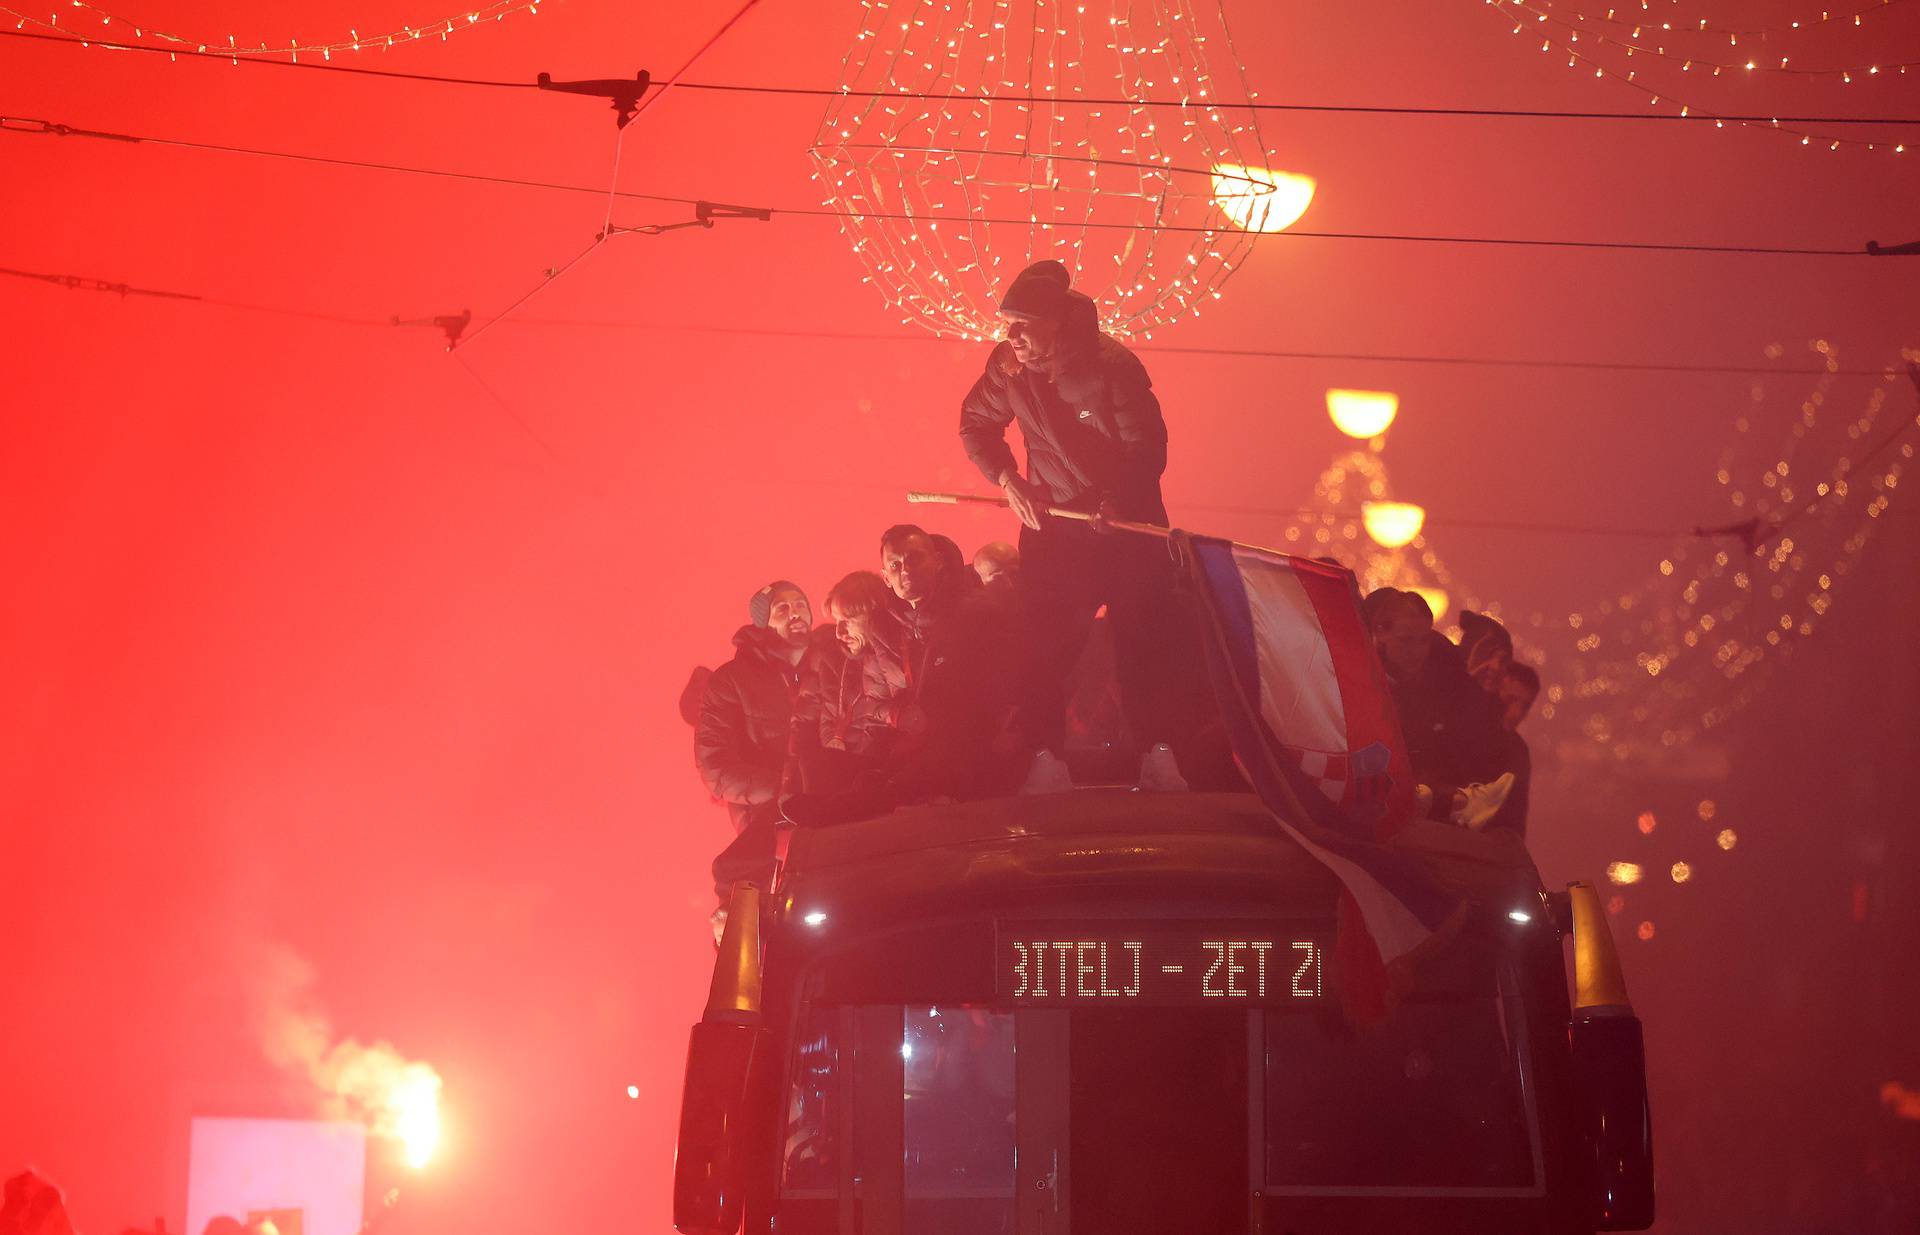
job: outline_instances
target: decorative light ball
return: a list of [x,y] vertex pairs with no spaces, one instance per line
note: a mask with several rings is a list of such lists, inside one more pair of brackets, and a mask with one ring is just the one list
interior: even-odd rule
[[1359,439],[1373,438],[1387,431],[1397,415],[1398,395],[1391,392],[1331,388],[1326,391],[1327,410],[1334,424],[1344,434]]
[[1262,167],[1250,167],[1234,164],[1216,164],[1212,170],[1214,200],[1222,212],[1239,228],[1252,232],[1280,232],[1296,222],[1310,205],[1316,186],[1315,178]]
[[999,335],[997,306],[1014,275],[1035,259],[1059,259],[1098,307],[1103,329],[1121,336],[1147,332],[1200,312],[1250,255],[1256,236],[1294,222],[1312,199],[1312,179],[1268,171],[1275,153],[1255,109],[1222,0],[1016,0],[931,6],[862,0],[858,27],[810,151],[816,181],[871,282],[906,321],[947,336],[983,339]]
[[[1367,501],[1362,504],[1363,521],[1369,537],[1384,548],[1399,548],[1409,543],[1418,536],[1424,524],[1425,509],[1417,504],[1393,501]],[[1436,610],[1437,617],[1442,610]]]

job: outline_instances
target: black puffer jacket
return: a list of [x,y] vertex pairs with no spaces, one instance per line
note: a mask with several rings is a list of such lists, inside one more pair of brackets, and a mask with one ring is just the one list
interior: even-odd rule
[[800,667],[797,699],[792,722],[792,743],[782,794],[831,792],[848,787],[846,783],[883,744],[887,723],[877,718],[876,701],[867,694],[867,673],[878,652],[871,646],[861,657],[848,657],[832,626],[822,626],[815,631]]
[[1018,420],[1027,453],[1027,480],[1046,487],[1054,504],[1092,510],[1102,497],[1111,499],[1122,517],[1153,518],[1161,509],[1159,483],[1167,462],[1167,432],[1161,409],[1144,366],[1125,346],[1099,331],[1095,306],[1084,294],[1068,291],[1052,373],[1032,372],[1013,360],[1009,344],[998,346],[962,403],[959,434],[969,456],[991,483],[1016,464],[1004,430]]
[[889,760],[892,784],[905,801],[921,801],[940,796],[975,798],[1006,790],[1002,766],[1010,752],[1000,748],[1017,693],[1020,653],[1014,610],[1005,596],[955,582],[902,615],[899,657],[884,670],[890,687],[897,673],[901,689],[888,700],[885,711],[897,729]]
[[1414,779],[1435,789],[1438,800],[1446,801],[1446,791],[1497,778],[1506,768],[1506,738],[1495,703],[1466,672],[1460,650],[1438,632],[1431,633],[1432,648],[1420,673],[1410,681],[1391,683]]
[[749,625],[735,633],[735,657],[712,673],[695,727],[694,760],[707,789],[727,803],[736,833],[753,824],[772,821],[777,815],[777,798],[787,754],[798,673],[788,657],[786,640],[770,629]]

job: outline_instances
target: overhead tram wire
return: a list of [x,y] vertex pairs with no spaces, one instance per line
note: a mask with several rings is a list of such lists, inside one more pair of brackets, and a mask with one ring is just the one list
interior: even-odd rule
[[[549,270],[546,276],[500,311],[484,321],[461,341],[450,341],[449,350],[454,351],[476,339],[554,283],[616,235],[644,233],[643,228],[615,229],[612,218],[620,193],[618,181],[625,138],[633,123],[668,91],[761,1],[745,0],[743,4],[687,58],[658,91],[638,102],[638,106],[630,112],[622,112],[617,125],[613,163],[606,192],[606,208],[601,228],[589,246],[561,267]],[[696,210],[702,208],[696,198]]]
[[[1679,123],[1812,124],[1920,127],[1920,117],[1693,114],[1612,111],[1282,103],[1208,100],[1212,109],[1261,112],[1483,119],[1610,121]],[[0,37],[112,51],[120,51],[220,61],[228,64],[336,73],[434,84],[539,91],[535,82],[469,78],[298,60],[265,59],[241,49],[225,52],[188,50],[1,29]],[[1079,97],[1066,98],[1026,95],[954,95],[924,91],[882,91],[737,83],[680,81],[671,83],[673,90],[811,98],[829,97],[1043,104],[1050,106],[1183,106],[1180,100]],[[670,83],[660,82],[649,93],[650,100],[664,92]]]
[[[1490,247],[1555,248],[1602,251],[1865,258],[1876,256],[1865,249],[1617,241],[1292,230],[1254,233],[1251,240],[1355,240]],[[77,137],[124,143],[139,143],[408,174],[502,184],[556,191],[608,194],[608,189],[392,164],[81,128],[49,121],[0,115],[0,133]],[[855,217],[880,220],[1026,226],[1030,220],[953,215],[861,211]],[[841,221],[849,215],[823,207],[774,207],[766,207],[770,214]],[[611,195],[692,207],[707,199],[681,196],[631,193],[617,190]],[[1220,233],[1222,226],[1161,224],[1156,230],[1172,233]],[[1132,223],[1090,221],[1083,226],[1099,230],[1135,230]]]
[[[1352,363],[1423,364],[1446,366],[1716,376],[1809,377],[1855,377],[1891,380],[1900,372],[1892,368],[1825,367],[1801,368],[1748,364],[1691,364],[1680,362],[1643,362],[1322,351],[1308,350],[1188,346],[1128,341],[1130,349],[1147,354],[1209,356],[1258,359]],[[573,329],[607,329],[904,344],[975,346],[972,340],[922,333],[911,334],[821,330],[775,327],[711,326],[690,323],[522,317],[521,325]]]
[[[1890,380],[1900,375],[1895,368],[1801,368],[1755,365],[1636,362],[1240,348],[1220,348],[1140,343],[1133,350],[1151,354],[1217,356],[1280,360],[1443,365],[1473,367],[1771,377],[1857,377]],[[815,330],[793,328],[528,317],[514,319],[519,326],[565,329],[611,329],[890,344],[975,346],[969,341],[926,334]],[[52,284],[66,289],[173,300],[348,325],[386,328],[406,323],[299,308],[242,302],[165,289],[143,288],[85,276],[0,267],[0,276]]]
[[[228,300],[165,289],[143,288],[91,278],[0,267],[0,275],[47,283],[70,289],[146,297],[348,325],[390,327],[401,323],[296,308]],[[1495,520],[1429,515],[1428,525],[1514,533],[1650,539],[1684,539],[1708,534],[1701,529],[1663,529]],[[455,349],[448,349],[451,356],[483,392],[537,444],[555,465],[579,481],[576,471]],[[1185,507],[1198,513],[1229,514],[1268,518],[1295,518],[1306,515],[1359,519],[1361,511],[1327,511],[1305,507],[1286,508],[1210,504]],[[847,332],[773,331],[723,327],[694,329],[749,335],[773,334],[846,339],[935,342],[934,337],[864,335]],[[1908,416],[1862,458],[1862,464],[1886,450],[1916,423]],[[610,323],[572,323],[522,318],[519,325],[606,325]],[[1831,370],[1767,370],[1769,374],[1806,376]],[[853,482],[808,482],[835,488],[874,488]],[[1780,521],[1780,527],[1826,498],[1822,497]],[[1892,376],[1895,371],[1861,371],[1876,376]],[[1182,349],[1162,348],[1141,350],[1173,351]]]

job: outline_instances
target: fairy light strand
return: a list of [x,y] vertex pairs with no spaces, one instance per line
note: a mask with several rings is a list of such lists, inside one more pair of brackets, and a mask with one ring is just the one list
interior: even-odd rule
[[132,38],[168,45],[158,50],[187,49],[200,53],[213,53],[235,60],[286,56],[297,62],[302,54],[330,60],[335,52],[358,52],[369,49],[386,50],[427,39],[447,40],[454,34],[502,20],[517,12],[537,16],[541,3],[553,0],[495,0],[433,21],[365,35],[353,28],[345,35],[306,43],[290,38],[281,43],[241,42],[235,33],[221,37],[193,37],[151,27],[81,0],[66,0],[43,18],[7,5],[0,5],[0,16],[14,21],[16,30],[29,26],[86,41],[104,30],[131,32]]
[[[1540,715],[1592,750],[1601,767],[1660,760],[1723,725],[1758,696],[1771,672],[1824,622],[1840,580],[1852,573],[1889,507],[1915,450],[1920,416],[1887,412],[1889,397],[1907,398],[1904,373],[1886,369],[1853,414],[1838,418],[1829,409],[1833,381],[1842,371],[1832,345],[1817,339],[1808,346],[1822,369],[1777,445],[1765,449],[1755,437],[1753,411],[1736,417],[1713,476],[1734,519],[1753,519],[1752,548],[1732,537],[1677,537],[1636,584],[1554,621],[1537,610],[1518,622],[1448,569],[1424,532],[1399,550],[1371,545],[1350,507],[1394,496],[1385,464],[1377,451],[1358,450],[1334,460],[1314,486],[1315,509],[1288,520],[1281,534],[1287,548],[1354,561],[1363,587],[1438,587],[1457,604],[1507,620],[1523,658],[1544,666]],[[1756,408],[1767,398],[1765,382],[1755,379],[1749,387]],[[1920,363],[1920,349],[1908,349],[1901,358]]]
[[1908,146],[1904,140],[1873,140],[1820,134],[1777,119],[1764,121],[1721,114],[1675,97],[1670,93],[1638,81],[1638,70],[1617,71],[1571,46],[1572,40],[1558,41],[1536,29],[1530,30],[1527,18],[1534,15],[1520,0],[1483,0],[1493,12],[1515,22],[1510,33],[1541,37],[1540,51],[1567,56],[1567,67],[1591,70],[1594,77],[1608,79],[1642,94],[1652,107],[1667,104],[1678,109],[1679,117],[1712,120],[1718,129],[1730,125],[1782,134],[1799,139],[1798,144],[1807,148],[1817,143],[1833,151],[1848,147],[1904,155]]
[[[1842,66],[1809,68],[1792,64],[1790,56],[1759,55],[1750,50],[1734,59],[1719,59],[1711,54],[1692,54],[1676,49],[1670,50],[1662,40],[1673,32],[1659,27],[1654,32],[1661,39],[1648,43],[1640,38],[1651,22],[1642,24],[1624,23],[1631,33],[1627,38],[1588,28],[1590,20],[1597,25],[1615,25],[1609,18],[1596,21],[1585,14],[1570,9],[1563,18],[1550,0],[1507,0],[1507,3],[1532,15],[1536,24],[1552,24],[1571,34],[1575,42],[1583,32],[1592,41],[1623,51],[1628,57],[1644,54],[1682,65],[1682,71],[1704,70],[1713,77],[1728,72],[1771,74],[1807,78],[1827,78],[1847,82],[1905,75],[1910,67],[1920,64],[1920,60],[1890,63],[1885,60],[1870,60]],[[1738,34],[1728,34],[1730,48],[1740,47]]]
[[1730,46],[1738,46],[1738,40],[1763,41],[1805,33],[1836,24],[1864,25],[1865,19],[1912,0],[1884,0],[1850,11],[1823,10],[1816,16],[1785,20],[1770,26],[1733,26],[1702,18],[1658,17],[1644,0],[1631,7],[1641,15],[1638,19],[1619,16],[1619,8],[1608,8],[1604,15],[1588,12],[1549,0],[1535,0],[1543,6],[1564,14],[1567,18],[1638,30],[1657,30],[1663,35],[1686,36],[1710,35],[1728,37]]

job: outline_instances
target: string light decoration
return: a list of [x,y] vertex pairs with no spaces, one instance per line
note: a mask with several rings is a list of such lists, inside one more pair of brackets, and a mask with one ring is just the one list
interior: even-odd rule
[[[1537,49],[1544,54],[1566,57],[1566,66],[1635,90],[1647,99],[1649,106],[1669,105],[1681,116],[1713,120],[1717,130],[1732,126],[1783,134],[1805,147],[1820,146],[1835,152],[1845,147],[1904,155],[1910,143],[1904,138],[1861,138],[1824,133],[1776,119],[1765,121],[1727,115],[1701,106],[1696,98],[1682,98],[1670,88],[1641,81],[1641,69],[1605,63],[1598,56],[1616,54],[1628,66],[1637,55],[1680,75],[1705,79],[1766,73],[1785,74],[1805,79],[1828,79],[1845,84],[1887,77],[1903,77],[1920,64],[1920,56],[1906,60],[1871,62],[1837,68],[1808,69],[1791,64],[1791,58],[1754,53],[1735,61],[1686,56],[1657,42],[1649,46],[1637,40],[1643,29],[1626,38],[1587,29],[1584,20],[1568,20],[1548,11],[1546,0],[1483,0],[1492,13],[1511,23],[1510,34],[1540,41]],[[1587,36],[1586,48],[1580,47],[1583,31]],[[1727,35],[1737,43],[1738,34]]]
[[[1650,0],[1640,0],[1626,7],[1629,16],[1620,16],[1620,8],[1609,8],[1603,16],[1580,11],[1571,6],[1539,0],[1544,6],[1567,18],[1629,28],[1636,31],[1657,30],[1662,33],[1724,35],[1736,41],[1740,38],[1762,39],[1816,29],[1837,23],[1861,27],[1867,18],[1885,9],[1912,2],[1908,0],[1878,0],[1850,12],[1820,11],[1818,15],[1786,20],[1769,26],[1733,26],[1702,17],[1680,17],[1675,11],[1660,17]],[[1669,4],[1677,6],[1679,0],[1669,0]]]
[[537,16],[541,4],[554,0],[496,0],[426,23],[403,26],[390,32],[363,34],[351,28],[346,36],[305,43],[289,38],[285,43],[242,43],[237,36],[201,38],[155,29],[82,0],[65,0],[42,17],[0,4],[0,16],[14,21],[16,29],[33,28],[86,41],[107,35],[123,40],[130,36],[135,42],[150,41],[189,51],[219,53],[236,59],[289,57],[296,61],[304,54],[330,61],[334,52],[358,52],[371,49],[385,50],[424,39],[446,40],[456,33],[521,12]]
[[[1738,417],[1713,475],[1731,520],[1717,537],[1695,537],[1673,546],[1636,586],[1565,617],[1563,630],[1573,647],[1547,691],[1543,716],[1557,714],[1614,763],[1658,764],[1689,743],[1722,727],[1759,694],[1770,674],[1826,619],[1837,587],[1853,570],[1888,508],[1914,450],[1912,414],[1886,411],[1890,395],[1901,395],[1905,380],[1897,372],[1872,388],[1857,411],[1840,417],[1829,409],[1836,350],[1823,340],[1807,345],[1831,370],[1798,404],[1785,443],[1762,445],[1753,431],[1755,412]],[[1749,391],[1756,408],[1767,400],[1765,384],[1756,380]],[[1544,633],[1545,619],[1536,614],[1528,621]]]
[[[1757,46],[1789,32],[1829,24],[1834,14],[1804,24],[1795,21],[1786,28],[1745,30],[1669,21],[1621,19],[1614,8],[1601,17],[1549,0],[1509,0],[1516,6],[1533,15],[1537,23],[1551,23],[1576,34],[1584,31],[1591,40],[1623,50],[1628,55],[1647,54],[1682,63],[1683,71],[1703,70],[1716,77],[1723,71],[1832,78],[1847,83],[1855,77],[1898,76],[1920,60],[1896,63],[1872,59],[1847,66],[1811,68],[1792,63],[1792,58],[1759,51]],[[1722,52],[1688,53],[1684,48],[1665,45],[1668,38],[1690,39],[1709,35],[1716,44],[1723,38],[1732,55]],[[1864,12],[1854,14],[1853,26],[1863,25]],[[1609,29],[1624,30],[1625,34],[1608,34]]]
[[[906,321],[945,336],[982,340],[998,334],[997,305],[1007,283],[1029,260],[1057,257],[1101,309],[1103,329],[1122,337],[1144,334],[1201,311],[1245,259],[1257,234],[1298,217],[1311,193],[1311,181],[1268,171],[1278,154],[1262,135],[1260,113],[1235,105],[1253,102],[1220,0],[958,0],[862,0],[860,22],[838,79],[843,95],[829,100],[811,151],[815,178],[872,283]],[[888,99],[887,92],[933,93],[933,101]],[[1080,106],[1073,99],[1119,101]]]
[[[1913,392],[1901,372],[1887,369],[1859,402],[1840,412],[1832,393],[1841,364],[1830,343],[1814,339],[1806,345],[1824,372],[1785,408],[1760,377],[1749,384],[1750,410],[1736,417],[1712,474],[1728,523],[1673,542],[1633,586],[1555,619],[1537,610],[1520,619],[1456,579],[1422,533],[1397,548],[1374,543],[1348,510],[1391,501],[1391,485],[1378,438],[1335,459],[1315,484],[1313,508],[1289,519],[1281,534],[1286,548],[1303,555],[1336,557],[1354,569],[1363,592],[1386,586],[1453,593],[1460,605],[1506,622],[1520,660],[1539,666],[1543,682],[1533,743],[1550,742],[1554,796],[1600,818],[1620,818],[1641,856],[1609,863],[1610,914],[1628,908],[1627,886],[1644,882],[1647,872],[1666,871],[1658,887],[1694,886],[1713,862],[1730,861],[1742,838],[1699,784],[1725,779],[1728,756],[1713,738],[1760,693],[1799,643],[1816,633],[1885,516],[1920,440],[1920,415],[1888,407],[1889,398],[1910,409]],[[1622,796],[1652,783],[1683,794],[1700,826],[1661,827],[1657,813]],[[1788,420],[1781,437],[1763,442],[1754,427],[1764,420]],[[1900,353],[1909,366],[1920,365],[1920,347]],[[1442,604],[1437,625],[1458,636]],[[1786,350],[1775,343],[1764,354],[1778,362]]]

